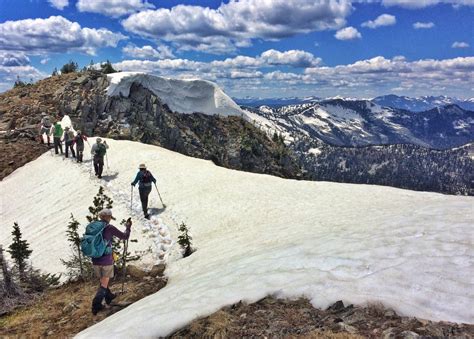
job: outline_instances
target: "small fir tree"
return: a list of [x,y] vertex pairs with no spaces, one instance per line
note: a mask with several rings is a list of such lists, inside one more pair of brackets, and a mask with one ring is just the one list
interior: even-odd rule
[[65,74],[70,73],[77,72],[78,68],[79,67],[77,63],[72,60],[70,60],[70,61],[62,66],[61,70],[61,74]]
[[110,61],[108,59],[106,62],[101,64],[101,69],[102,73],[107,74],[113,73],[117,72],[113,67]]
[[66,232],[68,241],[70,242],[70,246],[72,250],[72,256],[67,260],[61,259],[62,264],[66,266],[68,270],[68,274],[71,279],[79,278],[83,280],[91,276],[92,268],[90,260],[82,255],[81,246],[80,248],[81,240],[78,231],[80,224],[74,217],[72,213],[71,214],[70,221],[67,227],[67,231]]
[[1,290],[3,292],[0,294],[2,297],[15,296],[21,295],[23,293],[20,287],[14,282],[12,273],[8,266],[8,264],[5,258],[3,252],[3,248],[0,244],[0,264],[3,277],[3,286]]
[[33,251],[29,249],[29,245],[26,240],[22,240],[22,236],[21,231],[19,225],[15,221],[12,232],[13,238],[13,243],[9,247],[8,251],[15,263],[19,273],[20,281],[24,282],[26,281],[26,277],[27,261]]
[[89,222],[91,222],[95,220],[98,220],[98,215],[101,210],[105,208],[107,208],[111,209],[113,205],[113,201],[111,198],[104,194],[104,189],[101,185],[98,192],[98,193],[94,198],[93,202],[93,206],[90,206],[89,209],[90,215],[86,217]]
[[182,222],[178,229],[181,233],[178,237],[178,243],[182,249],[183,251],[183,257],[186,257],[192,254],[194,251],[191,244],[192,237],[190,236],[189,231],[185,223],[183,222]]
[[57,76],[58,75],[58,71],[56,67],[55,67],[52,73],[52,76]]

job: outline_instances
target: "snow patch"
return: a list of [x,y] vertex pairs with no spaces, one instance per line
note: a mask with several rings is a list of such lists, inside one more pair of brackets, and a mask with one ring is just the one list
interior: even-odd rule
[[229,116],[233,115],[247,117],[242,109],[214,83],[208,81],[196,79],[183,80],[166,78],[137,72],[119,72],[106,75],[111,83],[107,89],[107,95],[112,96],[121,96],[129,97],[130,88],[133,83],[137,83],[150,90],[162,100],[173,111],[180,113],[191,113],[198,112],[211,115],[215,114],[225,116]]

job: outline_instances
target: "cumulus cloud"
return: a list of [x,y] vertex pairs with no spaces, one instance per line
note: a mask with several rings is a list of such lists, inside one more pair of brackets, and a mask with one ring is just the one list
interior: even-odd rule
[[435,26],[433,22],[415,22],[413,25],[414,29],[430,29],[434,27]]
[[457,41],[452,44],[452,48],[468,48],[471,46],[468,43],[464,42],[459,42]]
[[41,59],[40,63],[44,65],[48,63],[50,60],[50,58],[44,58],[42,59]]
[[[78,0],[76,7],[80,12],[88,12],[97,13],[116,18],[133,13],[148,9],[155,8],[154,5],[149,3],[145,0],[119,0],[121,1],[113,0]],[[56,1],[61,1],[59,0],[53,0]]]
[[0,66],[11,67],[21,66],[25,66],[30,64],[30,60],[24,53],[4,52],[0,51]]
[[470,0],[382,0],[382,4],[387,7],[392,6],[397,6],[409,9],[418,9],[436,5],[439,4],[450,4],[454,6],[474,6],[474,1]]
[[370,20],[365,22],[360,26],[365,27],[366,27],[374,29],[383,26],[387,26],[394,25],[396,22],[396,17],[392,15],[387,14],[383,14],[379,16],[374,20]]
[[141,59],[171,59],[175,57],[171,50],[168,46],[164,45],[159,45],[156,49],[149,45],[146,45],[142,47],[138,47],[132,44],[129,44],[122,49],[122,51],[125,55]]
[[212,51],[214,46],[223,51],[228,51],[237,47],[249,46],[252,39],[260,38],[270,40],[285,38],[301,33],[341,28],[345,23],[345,19],[352,11],[351,1],[347,0],[334,1],[294,0],[276,0],[272,1],[250,0],[231,0],[228,4],[223,3],[216,9],[198,6],[179,5],[170,9],[162,8],[155,10],[148,10],[133,14],[122,22],[123,27],[128,31],[144,37],[160,40],[171,41],[181,48],[205,51]]
[[360,32],[355,28],[351,26],[338,30],[334,36],[339,40],[351,40],[355,39],[362,38],[362,36]]
[[299,50],[292,50],[284,52],[280,52],[272,49],[261,54],[260,59],[265,63],[269,65],[289,65],[295,67],[299,67],[303,68],[317,66],[321,61],[321,59],[315,57],[311,53]]
[[0,49],[5,50],[26,52],[29,54],[37,54],[53,52],[59,52],[76,51],[85,52],[89,54],[94,54],[98,48],[105,47],[116,47],[119,41],[128,38],[120,33],[115,33],[104,28],[97,29],[83,28],[76,22],[72,22],[61,16],[52,16],[46,19],[29,19],[0,23]]
[[48,0],[49,4],[53,7],[59,10],[62,10],[69,5],[69,0]]

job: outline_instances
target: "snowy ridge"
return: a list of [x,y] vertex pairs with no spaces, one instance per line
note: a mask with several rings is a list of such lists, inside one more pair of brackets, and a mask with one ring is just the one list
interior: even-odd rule
[[[127,141],[108,140],[110,147],[108,158],[110,168],[105,191],[114,199],[114,213],[119,221],[130,213],[130,183],[136,172],[136,165],[143,161],[158,178],[158,187],[167,207],[163,210],[157,195],[152,192],[150,205],[161,219],[149,223],[140,217],[137,191],[134,196],[132,239],[137,238],[139,243],[130,243],[131,250],[152,251],[143,257],[142,265],[156,264],[156,256],[166,254],[168,286],[78,334],[79,338],[102,337],[125,338],[165,336],[196,318],[210,314],[224,306],[243,300],[253,302],[269,294],[284,297],[307,296],[316,307],[325,307],[337,300],[358,304],[380,301],[401,314],[430,319],[472,323],[474,318],[473,271],[472,245],[473,231],[472,212],[473,198],[416,192],[376,186],[297,181],[230,170],[215,166],[211,162],[188,157],[154,146]],[[2,196],[9,205],[3,205],[0,217],[6,226],[18,221],[33,250],[33,263],[40,268],[55,272],[61,270],[59,260],[67,251],[64,231],[71,211],[78,217],[84,216],[100,184],[99,180],[89,178],[88,167],[47,154],[19,169],[0,183]],[[186,259],[180,258],[176,230],[180,222],[185,222],[191,231],[196,252]],[[0,242],[7,245],[10,241],[10,227],[1,227]],[[59,176],[51,173],[66,173]]]
[[184,80],[172,79],[136,72],[120,72],[107,75],[110,84],[107,90],[107,95],[112,96],[116,96],[120,95],[128,97],[131,85],[137,83],[150,90],[162,100],[173,111],[180,113],[191,113],[198,112],[211,115],[216,114],[226,116],[235,115],[240,116],[245,114],[236,103],[219,88],[216,84],[209,81],[201,80]]

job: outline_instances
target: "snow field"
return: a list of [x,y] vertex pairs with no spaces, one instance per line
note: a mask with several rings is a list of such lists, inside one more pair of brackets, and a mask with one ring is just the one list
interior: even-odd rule
[[[95,177],[89,147],[86,143],[84,154],[84,162],[78,165],[72,157],[67,159],[51,150],[33,162],[29,163],[3,180],[0,185],[2,193],[2,206],[0,215],[4,225],[0,230],[0,243],[7,247],[11,242],[11,233],[13,222],[17,221],[21,228],[24,239],[28,240],[33,251],[32,258],[33,265],[48,272],[63,273],[63,281],[66,277],[66,270],[59,260],[68,258],[71,252],[65,234],[71,213],[81,224],[80,235],[84,232],[87,221],[85,217],[100,186],[104,186],[105,194],[113,199],[113,213],[117,220],[112,221],[113,225],[123,231],[125,227],[120,225],[121,220],[131,216],[133,224],[130,239],[135,239],[139,242],[129,242],[130,253],[141,255],[140,266],[149,269],[155,264],[166,260],[171,244],[171,236],[166,222],[156,216],[148,220],[144,219],[137,187],[133,191],[134,196],[132,210],[130,206],[130,183],[139,169],[130,163],[129,186],[119,187],[114,182],[119,175],[114,169],[113,156],[108,155],[110,169],[105,163],[102,181]],[[159,200],[154,197],[156,191],[150,194],[149,205],[151,212],[158,211]],[[18,182],[30,183],[26,192],[22,189],[15,189]],[[91,145],[95,142],[95,138],[87,139]]]
[[[402,314],[429,319],[473,323],[474,260],[472,255],[474,234],[472,216],[474,205],[473,198],[409,191],[385,187],[288,180],[220,168],[207,161],[191,158],[156,147],[133,142],[108,140],[110,147],[108,159],[112,175],[106,188],[115,201],[114,211],[119,220],[130,213],[130,185],[139,163],[145,162],[155,176],[166,207],[155,220],[142,222],[137,191],[132,208],[135,224],[160,235],[160,247],[142,232],[138,244],[129,244],[145,251],[150,244],[158,256],[166,254],[168,285],[154,295],[149,296],[78,334],[78,338],[101,337],[128,338],[165,336],[196,318],[210,314],[222,307],[242,300],[252,302],[270,294],[280,297],[308,297],[315,307],[326,307],[340,298],[346,303],[381,302]],[[41,218],[52,210],[60,210],[64,231],[70,207],[58,203],[67,198],[68,191],[59,188],[82,191],[81,185],[90,185],[83,198],[68,202],[83,211],[89,205],[98,188],[98,179],[88,180],[86,167],[80,170],[75,164],[46,155],[16,171],[0,183],[1,195],[10,201],[22,193],[15,192],[19,183],[35,189],[29,178],[35,172],[47,195],[57,194],[58,201],[48,209],[32,195],[27,195],[25,202],[33,219]],[[176,241],[176,227],[184,221],[190,230],[196,252],[182,260]],[[73,184],[63,178],[44,173],[47,170],[76,173]],[[2,208],[2,219],[10,225],[17,212],[13,207]],[[152,193],[150,207],[161,209],[158,196]],[[0,238],[2,244],[11,230],[1,229]],[[54,261],[57,251],[49,250],[50,262]],[[50,263],[44,262],[43,268],[50,268]],[[58,225],[48,223],[50,230]],[[36,241],[40,245],[44,233]]]
[[120,72],[107,75],[110,83],[106,93],[110,96],[122,95],[128,97],[132,83],[139,83],[144,87],[149,89],[168,105],[172,111],[183,113],[191,113],[198,112],[208,114],[217,114],[226,116],[231,115],[243,116],[246,118],[245,114],[236,103],[219,88],[216,84],[209,81],[194,79],[187,80],[173,79],[136,72]]

